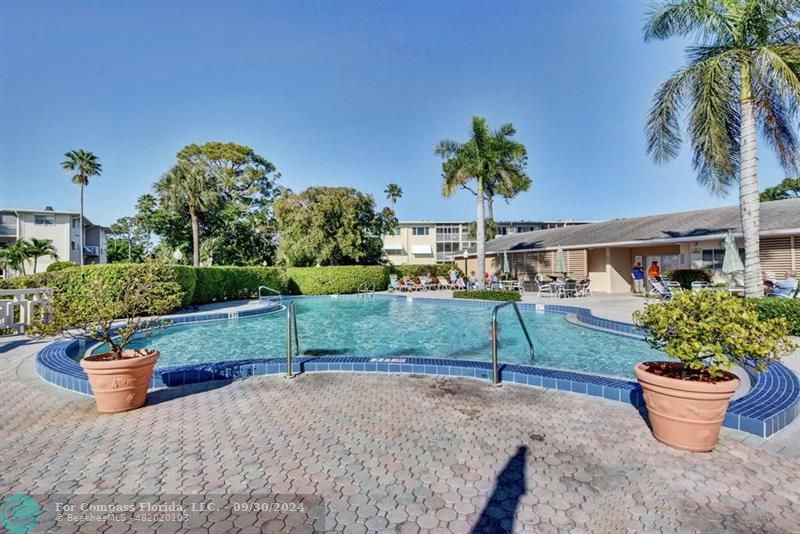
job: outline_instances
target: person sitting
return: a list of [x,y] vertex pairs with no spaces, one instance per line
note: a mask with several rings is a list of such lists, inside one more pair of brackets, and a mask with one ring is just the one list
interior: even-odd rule
[[484,274],[484,287],[488,289],[490,288],[491,282],[491,276],[487,270]]
[[492,277],[492,288],[495,289],[499,289],[500,287],[500,280],[497,273],[495,273]]
[[763,283],[763,289],[765,296],[772,296],[774,291],[775,283],[772,281],[764,278]]
[[465,289],[466,287],[465,281],[464,281],[463,277],[458,276],[454,283],[454,284],[456,288],[461,289]]
[[778,297],[790,298],[793,297],[797,288],[797,284],[796,273],[793,271],[787,271],[783,280],[774,285],[771,295]]
[[476,275],[474,271],[471,271],[469,277],[467,281],[467,289],[473,289],[477,287],[477,279]]

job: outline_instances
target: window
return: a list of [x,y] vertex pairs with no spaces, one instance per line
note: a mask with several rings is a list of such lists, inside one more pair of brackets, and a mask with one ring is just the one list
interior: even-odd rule
[[[704,249],[702,252],[702,267],[717,270],[721,270],[724,261],[725,253],[725,249]],[[739,249],[739,253],[742,258],[744,262],[744,249]]]
[[414,226],[416,227],[412,227],[412,234],[416,236],[425,236],[429,235],[429,232],[430,228],[428,227]]
[[74,218],[73,218],[71,222],[72,227],[73,229],[77,229],[78,225],[78,219]]
[[71,241],[71,250],[76,250],[76,245],[75,241]]
[[437,241],[449,241],[454,242],[459,241],[460,237],[460,225],[436,225],[436,237]]
[[51,214],[34,214],[34,225],[55,225],[55,216]]

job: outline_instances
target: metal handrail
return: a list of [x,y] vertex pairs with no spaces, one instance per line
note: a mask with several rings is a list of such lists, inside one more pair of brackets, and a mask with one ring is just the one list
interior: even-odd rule
[[521,313],[515,301],[508,301],[494,306],[492,313],[492,324],[491,328],[492,340],[492,382],[494,386],[499,385],[500,381],[499,374],[498,350],[497,314],[498,310],[505,306],[512,305],[529,345],[530,356],[532,364],[535,354],[534,345],[522,318]]
[[259,301],[265,296],[263,295],[262,294],[262,289],[265,289],[270,292],[279,296],[279,302],[281,302],[282,304],[281,292],[267,286],[259,286],[258,289],[258,297]]
[[375,292],[375,285],[367,282],[363,282],[365,283],[360,284],[357,290],[358,295],[359,294],[374,294]]
[[294,334],[294,343],[295,341],[294,353],[299,356],[300,352],[300,348],[298,335],[296,315],[296,308],[294,300],[291,300],[286,308],[287,312],[287,378],[293,378],[292,365],[293,348],[292,343],[292,334]]

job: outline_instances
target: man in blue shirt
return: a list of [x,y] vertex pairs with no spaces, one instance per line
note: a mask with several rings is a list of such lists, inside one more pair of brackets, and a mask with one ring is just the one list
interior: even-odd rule
[[795,277],[796,276],[794,271],[786,271],[784,280],[775,284],[771,295],[782,297],[793,297],[797,286],[797,281]]
[[645,272],[640,262],[636,262],[631,270],[631,274],[633,279],[634,285],[634,293],[639,294],[643,293],[644,287],[644,280]]

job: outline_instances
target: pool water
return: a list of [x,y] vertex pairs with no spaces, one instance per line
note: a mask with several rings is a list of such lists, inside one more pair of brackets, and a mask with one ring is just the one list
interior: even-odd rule
[[[455,306],[451,304],[411,302],[398,298],[340,299],[298,299],[296,305],[298,333],[302,355],[321,356],[432,357],[491,361],[490,329],[491,308]],[[630,378],[636,362],[664,357],[641,340],[614,335],[570,324],[562,314],[521,311],[536,349],[535,363],[530,360],[528,346],[512,308],[506,307],[498,311],[499,339],[499,359],[504,362],[522,363]],[[152,337],[135,340],[132,348],[150,347],[161,351],[159,368],[198,363],[282,356],[286,353],[286,313],[277,313],[235,320],[175,326],[158,331]]]

